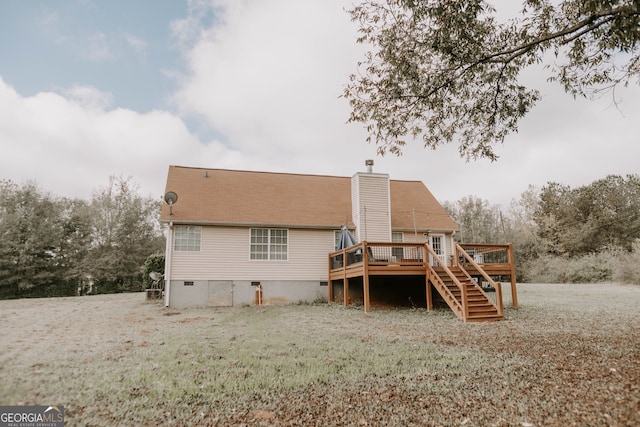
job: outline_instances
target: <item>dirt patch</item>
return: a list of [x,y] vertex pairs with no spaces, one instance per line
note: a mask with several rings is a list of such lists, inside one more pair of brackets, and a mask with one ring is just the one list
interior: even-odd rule
[[184,318],[177,321],[182,324],[186,323],[190,323],[208,321],[214,319],[211,317],[198,316],[196,317]]

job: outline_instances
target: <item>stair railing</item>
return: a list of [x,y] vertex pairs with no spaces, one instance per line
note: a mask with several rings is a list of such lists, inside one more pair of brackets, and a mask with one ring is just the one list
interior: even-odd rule
[[444,292],[443,298],[444,298],[449,306],[460,319],[463,319],[464,315],[464,310],[462,304],[455,297],[444,283],[440,277],[435,271],[431,265],[427,263],[426,265],[427,267],[429,278],[433,278],[437,283],[436,287],[441,291],[440,293]]
[[[468,263],[472,265],[476,271],[480,272],[484,279],[495,289],[496,301],[494,304],[492,299],[487,296],[481,286],[477,286],[484,296],[496,307],[499,315],[503,316],[504,314],[501,285],[499,282],[495,282],[475,261],[457,242],[455,246],[456,255],[455,259],[458,260],[460,255],[464,257]],[[467,276],[471,277],[462,264],[458,263],[460,268]]]
[[464,321],[466,321],[468,314],[467,291],[466,286],[463,286],[457,278],[440,258],[430,245],[425,243],[425,250],[431,257],[443,270],[456,286],[460,289],[461,297],[461,301],[458,301],[435,271],[429,261],[429,256],[426,257],[425,264],[431,276],[436,277],[441,290],[445,292],[448,305],[452,308],[456,307],[458,316]]

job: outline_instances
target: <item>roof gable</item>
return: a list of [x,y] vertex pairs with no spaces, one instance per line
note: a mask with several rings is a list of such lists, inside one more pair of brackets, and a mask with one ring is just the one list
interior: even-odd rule
[[[351,179],[347,177],[261,172],[170,166],[165,191],[174,191],[179,197],[171,209],[172,216],[168,205],[163,204],[161,220],[182,223],[221,224],[234,225],[324,228],[338,228],[343,224],[351,224]],[[458,227],[421,181],[400,181],[390,180],[392,229],[414,230],[413,215],[415,211],[417,229],[458,229]]]

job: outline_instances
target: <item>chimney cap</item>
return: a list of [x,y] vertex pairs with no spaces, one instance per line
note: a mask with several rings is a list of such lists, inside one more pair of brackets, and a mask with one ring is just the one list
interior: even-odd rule
[[366,161],[365,159],[365,164],[367,167],[367,171],[368,173],[372,173],[373,171],[372,166],[373,168],[374,162],[374,160],[372,159],[367,159]]

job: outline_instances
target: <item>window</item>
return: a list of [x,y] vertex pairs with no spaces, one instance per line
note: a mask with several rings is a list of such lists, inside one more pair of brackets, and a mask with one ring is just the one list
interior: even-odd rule
[[[404,248],[402,247],[393,247],[392,250],[392,255],[397,258],[395,259],[400,259],[405,258],[404,255]],[[392,242],[403,242],[404,240],[404,236],[402,232],[392,232]]]
[[334,249],[337,250],[338,246],[339,248],[341,234],[341,230],[335,230],[334,233]]
[[174,231],[174,251],[200,251],[201,241],[201,226],[192,226],[176,225]]
[[[342,230],[334,230],[334,249],[337,249],[339,247],[342,234]],[[348,229],[349,232],[352,236],[353,237],[355,233],[356,232],[352,229]]]
[[255,260],[288,260],[288,230],[284,229],[251,229],[250,259]]

